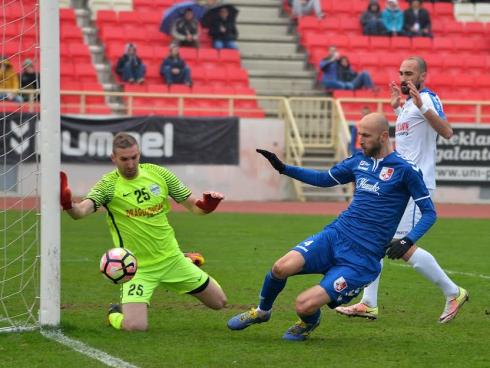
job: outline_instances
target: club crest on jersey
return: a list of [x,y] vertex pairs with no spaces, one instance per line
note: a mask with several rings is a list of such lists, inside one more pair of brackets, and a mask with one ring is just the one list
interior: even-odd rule
[[341,276],[342,277],[340,277],[334,281],[334,287],[335,291],[340,292],[348,287],[346,280]]
[[152,184],[149,188],[153,195],[154,194],[155,196],[159,196],[161,192],[160,189],[159,185],[156,184]]
[[359,162],[358,169],[365,171],[367,171],[369,168],[370,164],[367,162],[363,160]]
[[384,181],[388,181],[392,176],[394,172],[394,168],[388,167],[383,167],[379,175],[379,178]]

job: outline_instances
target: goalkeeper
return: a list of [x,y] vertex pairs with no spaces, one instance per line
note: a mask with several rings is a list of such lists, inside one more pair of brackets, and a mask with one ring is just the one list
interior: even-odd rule
[[138,269],[134,278],[122,285],[122,296],[121,305],[111,305],[108,315],[109,322],[115,329],[132,330],[146,330],[148,326],[148,307],[155,288],[161,284],[166,288],[182,294],[189,294],[198,299],[207,307],[218,310],[224,307],[227,301],[224,293],[218,283],[192,262],[188,261],[180,249],[173,230],[166,215],[170,210],[169,196],[194,214],[207,214],[214,211],[224,196],[217,192],[205,192],[202,199],[194,198],[188,188],[171,172],[163,167],[151,164],[141,164],[139,147],[134,137],[126,133],[118,133],[113,139],[113,151],[111,157],[116,169],[104,175],[80,203],[73,202],[66,175],[61,172],[61,207],[74,219],[79,219],[96,212],[102,205],[107,211],[107,221],[115,247],[126,247],[132,251],[138,260]]

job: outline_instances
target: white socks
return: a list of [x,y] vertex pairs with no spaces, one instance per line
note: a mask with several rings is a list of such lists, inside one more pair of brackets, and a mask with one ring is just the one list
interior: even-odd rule
[[[418,272],[441,289],[447,299],[457,297],[459,293],[459,288],[446,274],[439,265],[435,259],[430,253],[423,249],[418,247],[407,262],[409,264]],[[371,308],[377,307],[377,298],[381,272],[376,279],[368,286],[364,290],[361,302]],[[379,262],[383,268],[383,259]]]
[[439,287],[447,298],[453,298],[458,296],[459,292],[458,286],[448,277],[431,254],[422,248],[417,248],[407,263],[409,263],[416,270],[426,278]]
[[[377,307],[377,299],[379,284],[381,275],[381,271],[380,273],[374,281],[365,288],[363,292],[363,296],[361,302],[371,308]],[[383,265],[383,259],[380,260],[381,269],[382,271]]]

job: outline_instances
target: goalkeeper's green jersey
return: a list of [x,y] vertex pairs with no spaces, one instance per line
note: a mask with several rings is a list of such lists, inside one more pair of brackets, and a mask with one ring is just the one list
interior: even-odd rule
[[169,195],[177,202],[182,202],[191,195],[191,191],[170,171],[162,167],[151,164],[140,164],[138,176],[132,179],[127,179],[120,175],[117,169],[106,174],[101,179],[90,191],[86,198],[92,200],[96,209],[103,205],[107,210],[107,220],[114,244],[118,247],[124,247],[133,252],[137,259],[139,266],[147,266],[161,262],[180,251],[173,229],[169,223],[166,215],[170,210]]

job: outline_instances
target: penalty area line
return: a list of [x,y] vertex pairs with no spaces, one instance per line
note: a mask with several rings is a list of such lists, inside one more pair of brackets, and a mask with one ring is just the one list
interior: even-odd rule
[[[490,275],[479,274],[475,273],[458,271],[454,271],[445,269],[442,270],[448,274],[455,275],[459,275],[473,277],[479,278],[487,280],[490,280]],[[394,266],[408,268],[412,268],[410,265],[392,262],[388,263]]]
[[41,329],[41,334],[45,337],[51,340],[55,341],[72,349],[90,358],[98,361],[110,367],[119,368],[139,368],[134,365],[112,356],[100,350],[91,347],[87,345],[82,342],[68,337],[64,335],[61,331],[45,330]]

